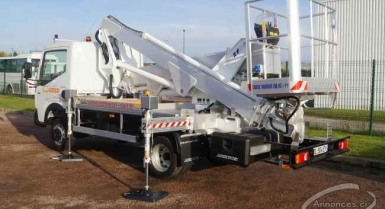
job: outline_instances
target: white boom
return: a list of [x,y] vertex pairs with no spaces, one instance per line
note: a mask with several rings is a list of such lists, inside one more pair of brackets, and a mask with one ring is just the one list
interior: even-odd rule
[[[249,121],[253,115],[256,107],[263,99],[252,95],[245,91],[237,84],[231,81],[234,72],[231,76],[225,76],[220,73],[220,66],[224,61],[215,66],[213,70],[198,62],[185,54],[178,51],[147,33],[135,30],[126,26],[115,18],[111,16],[107,16],[103,21],[99,34],[99,40],[106,43],[111,46],[115,45],[108,39],[102,37],[110,37],[131,47],[148,57],[156,63],[162,68],[167,70],[171,75],[173,83],[159,76],[156,76],[116,59],[112,52],[112,46],[109,52],[109,65],[116,66],[115,70],[120,72],[115,75],[121,75],[122,69],[126,69],[132,72],[137,73],[148,79],[156,82],[162,85],[160,88],[166,87],[175,90],[176,95],[184,96],[188,95],[193,96],[188,92],[195,88],[230,108],[234,108],[242,116]],[[245,57],[244,52],[240,57],[238,63],[243,63]],[[120,77],[114,77],[114,80],[120,80]],[[230,66],[234,69],[237,69],[236,66]],[[114,87],[117,87],[117,82]]]
[[[241,116],[245,125],[278,130],[300,141],[304,138],[304,127],[302,105],[300,97],[293,96],[293,92],[286,92],[279,94],[273,99],[267,99],[251,94],[232,81],[247,57],[247,40],[241,38],[234,47],[225,54],[212,69],[175,49],[147,33],[133,29],[125,25],[112,16],[107,16],[103,21],[101,27],[97,32],[96,38],[101,46],[101,53],[105,59],[100,59],[100,66],[106,78],[110,76],[110,84],[112,88],[119,89],[123,77],[127,76],[127,71],[137,75],[128,76],[133,78],[127,82],[138,82],[138,80],[145,80],[145,88],[159,96],[189,96],[203,98],[203,101],[207,101],[203,108],[209,106],[213,102],[218,101]],[[140,53],[154,61],[156,65],[140,69],[130,64],[133,60],[127,59],[127,55],[120,55],[120,52],[128,52]],[[250,52],[250,56],[260,59],[261,55],[255,54],[262,50],[273,50],[260,45],[252,48],[255,52]],[[278,103],[285,107],[281,114],[277,112]],[[291,71],[301,71],[296,66]],[[274,63],[281,62],[273,57]],[[262,54],[262,58],[266,63],[266,58]],[[252,80],[253,85],[248,86],[253,87],[256,81]],[[277,114],[286,115],[282,118]],[[298,76],[298,72],[291,74]],[[299,29],[294,26],[294,30]]]

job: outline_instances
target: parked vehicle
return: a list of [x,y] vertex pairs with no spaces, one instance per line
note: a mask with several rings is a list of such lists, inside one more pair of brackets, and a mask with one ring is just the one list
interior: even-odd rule
[[[0,57],[0,83],[0,87],[5,93],[10,94],[34,95],[35,93],[36,82],[32,80],[36,80],[37,70],[40,64],[41,52],[33,52],[29,54],[23,54],[13,57]],[[31,73],[32,77],[30,82],[25,82],[22,73],[23,65],[26,61],[32,64]]]

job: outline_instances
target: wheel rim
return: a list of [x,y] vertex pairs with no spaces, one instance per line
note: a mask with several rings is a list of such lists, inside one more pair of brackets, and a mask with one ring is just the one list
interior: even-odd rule
[[153,167],[157,170],[161,172],[165,172],[166,171],[170,168],[171,164],[171,154],[170,150],[164,145],[162,144],[158,144],[153,147],[152,157],[152,161]]
[[53,133],[52,137],[54,141],[56,144],[61,145],[65,142],[65,129],[63,125],[59,124],[58,124],[54,126],[53,130],[52,134]]

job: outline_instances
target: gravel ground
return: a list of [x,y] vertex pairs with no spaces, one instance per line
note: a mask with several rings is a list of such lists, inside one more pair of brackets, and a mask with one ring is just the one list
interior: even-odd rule
[[75,145],[75,150],[86,158],[83,162],[62,163],[51,159],[57,152],[51,149],[51,142],[49,138],[48,128],[40,128],[33,126],[32,116],[13,113],[0,113],[0,208],[157,208],[161,207],[174,208],[284,208],[300,208],[310,197],[323,190],[340,184],[351,183],[359,185],[359,190],[351,189],[330,193],[317,199],[307,208],[349,208],[347,207],[320,207],[322,203],[367,203],[368,207],[374,200],[366,191],[373,193],[376,197],[376,208],[385,208],[385,171],[359,168],[324,162],[295,171],[281,169],[274,165],[261,162],[255,163],[246,168],[231,165],[218,167],[212,167],[205,161],[199,162],[186,174],[176,179],[166,181],[150,178],[150,184],[154,190],[164,190],[170,192],[169,196],[156,203],[146,203],[126,200],[122,197],[122,193],[142,186],[144,178],[141,166],[142,152],[140,148],[133,147],[110,140],[92,137],[78,140]]

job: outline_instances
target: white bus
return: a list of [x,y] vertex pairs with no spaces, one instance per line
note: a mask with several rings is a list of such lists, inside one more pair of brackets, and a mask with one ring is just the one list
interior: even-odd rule
[[[0,57],[0,92],[4,92],[8,94],[14,94],[35,95],[35,85],[33,85],[35,82],[37,74],[37,70],[39,66],[41,57],[41,52],[33,52],[29,54],[23,54],[13,57]],[[23,66],[26,61],[32,63],[32,81],[26,82],[22,74]]]

